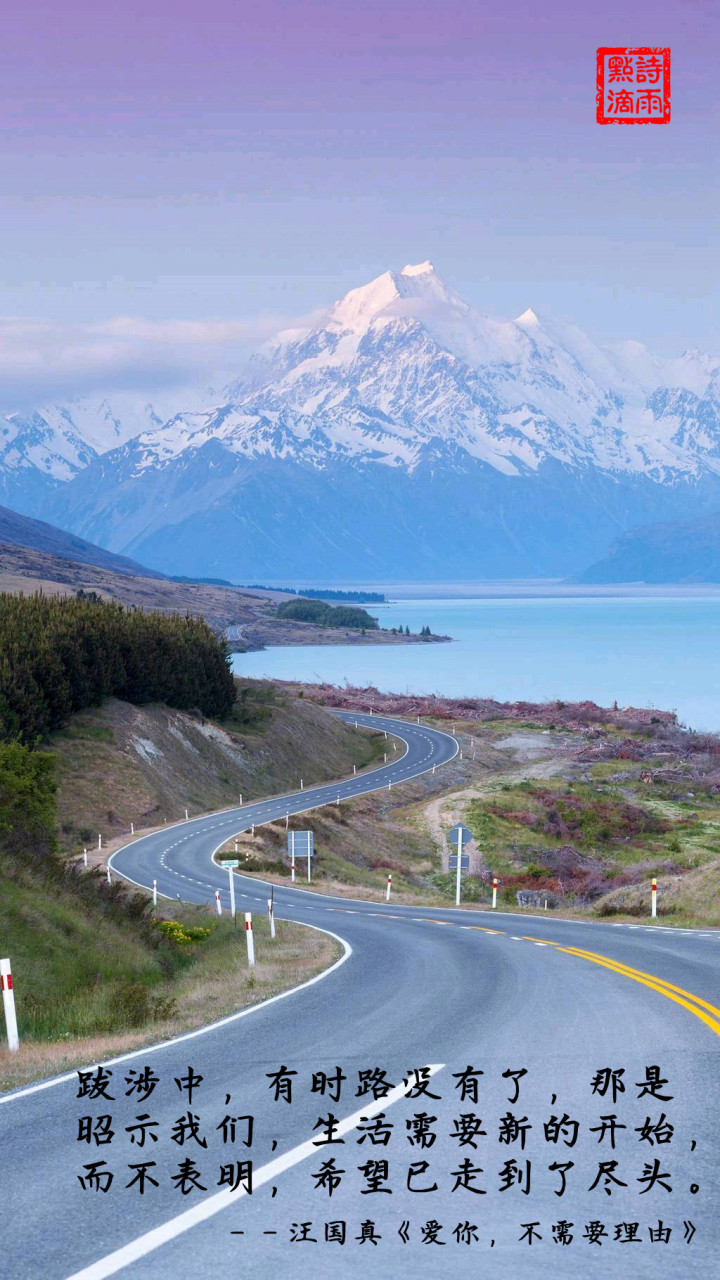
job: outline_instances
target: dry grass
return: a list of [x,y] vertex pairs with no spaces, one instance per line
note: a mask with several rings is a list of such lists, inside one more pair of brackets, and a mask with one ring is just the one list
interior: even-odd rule
[[[297,986],[329,967],[341,955],[341,947],[333,938],[312,928],[281,921],[276,922],[277,938],[270,939],[268,921],[256,915],[253,921],[257,961],[254,971],[248,969],[244,929],[234,931],[225,917],[214,932],[211,942],[198,947],[195,963],[172,984],[161,990],[177,1000],[177,1013],[165,1020],[142,1029],[124,1033],[45,1043],[24,1041],[18,1054],[0,1048],[0,1090],[4,1091],[75,1068],[98,1062],[149,1044],[154,1044],[261,1002],[274,995]],[[18,1001],[23,997],[19,989],[16,994]]]
[[301,776],[307,787],[376,764],[386,744],[382,736],[354,730],[308,701],[283,695],[275,699],[273,688],[260,681],[241,683],[252,687],[258,700],[267,686],[267,702],[258,705],[257,722],[248,726],[216,725],[197,716],[154,705],[138,707],[110,698],[102,707],[77,714],[65,730],[52,735],[48,748],[56,755],[59,785],[58,808],[61,841],[66,850],[80,856],[83,846],[97,847],[97,832],[102,832],[104,845],[130,834],[131,822],[138,832],[183,819],[186,807],[192,816],[236,804],[241,793],[245,799],[264,797],[298,787]]
[[[685,874],[658,878],[657,912],[664,925],[720,927],[720,862],[716,861]],[[620,888],[605,896],[594,906],[594,914],[619,920],[650,916],[651,898],[648,883]]]

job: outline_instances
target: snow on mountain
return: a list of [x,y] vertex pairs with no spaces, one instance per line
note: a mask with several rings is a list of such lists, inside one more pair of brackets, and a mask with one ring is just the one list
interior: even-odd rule
[[[333,304],[319,325],[285,331],[260,351],[246,374],[209,405],[197,394],[182,405],[153,406],[126,394],[109,400],[88,398],[7,419],[0,426],[0,465],[5,469],[33,467],[55,481],[68,481],[99,456],[131,442],[138,469],[160,466],[215,439],[227,451],[249,457],[297,457],[321,467],[332,455],[411,469],[419,464],[429,446],[452,446],[508,475],[538,468],[548,458],[570,466],[595,466],[604,471],[649,475],[659,481],[720,469],[720,423],[706,411],[699,426],[696,410],[720,361],[694,351],[664,362],[636,343],[604,351],[577,328],[527,310],[513,322],[482,316],[441,279],[429,261],[386,272]],[[689,393],[675,402],[677,413],[670,415],[659,389],[673,386]]]
[[[371,531],[402,496],[403,511],[394,513],[393,564],[415,577],[414,560],[421,545],[427,572],[453,571],[465,555],[469,573],[556,573],[583,566],[625,528],[642,520],[677,519],[688,500],[709,508],[720,503],[720,360],[696,351],[665,361],[637,342],[605,349],[576,327],[527,309],[516,320],[491,319],[467,303],[426,262],[386,272],[332,304],[321,318],[280,333],[257,352],[237,379],[219,393],[183,392],[181,402],[149,405],[131,396],[80,400],[0,422],[0,490],[7,504],[40,515],[49,501],[54,520],[81,535],[177,572],[194,571],[233,577],[263,571],[278,578],[296,554],[298,571],[316,564],[332,575],[350,558],[362,576],[388,572],[390,546]],[[417,531],[439,521],[438,507],[465,510],[462,551],[454,524],[448,525],[441,554],[437,537]],[[294,503],[306,513],[299,535],[291,518]]]
[[[429,262],[385,273],[336,302],[319,325],[284,332],[260,351],[249,376],[230,385],[220,403],[191,414],[181,412],[155,432],[143,433],[138,441],[138,468],[158,466],[213,439],[230,452],[250,457],[294,457],[323,466],[333,455],[411,469],[420,464],[428,448],[454,447],[508,475],[534,470],[550,459],[568,466],[594,466],[605,472],[647,475],[659,482],[720,469],[720,423],[706,416],[703,431],[696,424],[693,412],[720,361],[692,352],[673,362],[661,362],[640,347],[605,351],[575,327],[526,311],[515,321],[499,321],[480,314],[442,281]],[[688,435],[684,445],[676,421],[654,411],[652,393],[678,383],[687,391]]]

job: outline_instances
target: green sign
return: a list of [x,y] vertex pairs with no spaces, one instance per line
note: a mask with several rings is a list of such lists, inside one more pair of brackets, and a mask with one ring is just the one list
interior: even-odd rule
[[239,866],[239,859],[231,859],[229,860],[223,860],[221,865],[225,868],[233,869]]

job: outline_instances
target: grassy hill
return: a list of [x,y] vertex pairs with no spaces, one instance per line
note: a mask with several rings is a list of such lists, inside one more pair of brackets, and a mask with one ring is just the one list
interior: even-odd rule
[[128,833],[132,822],[136,830],[182,819],[186,807],[191,815],[236,804],[241,793],[246,800],[298,787],[301,775],[306,786],[350,773],[354,764],[361,769],[381,756],[381,740],[353,730],[312,702],[280,691],[269,681],[237,681],[238,699],[234,715],[220,725],[199,716],[156,705],[138,707],[110,698],[101,707],[77,714],[66,728],[50,736],[47,749],[55,755],[59,788],[57,798],[61,845],[68,852],[78,852],[103,832],[104,843]]
[[0,745],[0,935],[13,965],[22,1048],[19,1056],[0,1049],[0,1088],[200,1024],[302,980],[333,961],[338,946],[317,932],[290,925],[279,926],[277,944],[270,942],[263,919],[257,921],[258,966],[251,976],[243,965],[244,939],[205,907],[170,908],[185,934],[168,936],[152,919],[147,897],[118,882],[108,885],[101,866],[84,871],[77,854],[102,831],[106,848],[125,840],[132,821],[137,829],[181,818],[186,807],[195,813],[238,802],[238,795],[259,796],[298,785],[300,768],[308,786],[375,762],[384,739],[357,732],[302,698],[286,696],[264,682],[239,682],[235,713],[222,724],[157,705],[138,707],[110,698],[102,707],[78,713],[37,752],[16,743]]

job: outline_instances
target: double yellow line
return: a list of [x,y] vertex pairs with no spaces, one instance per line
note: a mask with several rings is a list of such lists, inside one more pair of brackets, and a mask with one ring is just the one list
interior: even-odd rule
[[553,941],[526,936],[524,940],[543,942],[557,950],[597,964],[654,990],[687,1010],[706,1024],[716,1035],[720,1036],[720,1009],[690,992],[658,977],[600,954],[577,947],[567,947]]
[[[601,954],[577,947],[567,946],[550,939],[524,935],[521,939],[552,947],[558,951],[596,964],[641,984],[673,1001],[698,1018],[720,1037],[720,1009],[690,992],[654,975],[628,965]],[[460,925],[455,921],[442,920],[435,917],[417,917],[419,921],[443,926],[476,930],[491,934],[507,934],[506,930],[473,925]],[[408,917],[394,917],[404,919]]]

